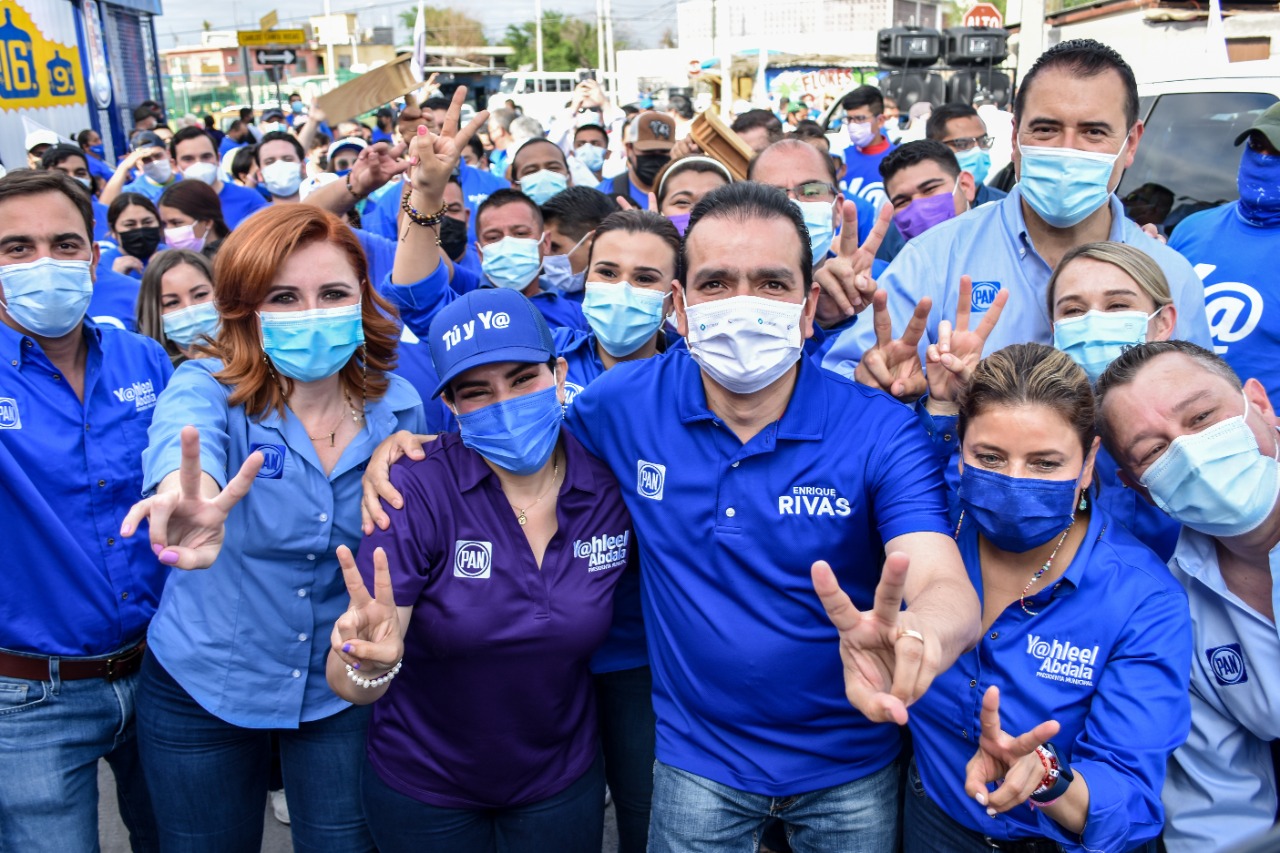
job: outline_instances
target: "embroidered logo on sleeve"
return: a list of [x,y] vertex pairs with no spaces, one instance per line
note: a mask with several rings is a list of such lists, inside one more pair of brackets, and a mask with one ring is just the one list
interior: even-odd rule
[[455,551],[453,576],[477,579],[488,579],[491,575],[492,545],[489,541],[457,540],[455,544]]
[[21,429],[21,422],[19,408],[15,399],[6,397],[0,397],[0,429]]
[[1249,680],[1240,644],[1234,643],[1207,649],[1205,653],[1210,667],[1217,682],[1221,685],[1226,686],[1245,683]]

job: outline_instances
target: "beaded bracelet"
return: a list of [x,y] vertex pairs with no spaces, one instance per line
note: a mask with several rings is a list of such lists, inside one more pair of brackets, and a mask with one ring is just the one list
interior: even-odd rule
[[414,208],[410,202],[412,187],[407,184],[402,197],[401,207],[407,218],[415,224],[426,227],[434,227],[439,225],[445,216],[448,208],[447,203],[443,203],[441,209],[433,215],[424,215]]
[[348,192],[355,198],[357,202],[364,200],[368,195],[360,195],[353,189],[351,181],[351,174],[349,171],[345,180],[345,185]]
[[387,672],[379,677],[371,679],[358,675],[352,665],[348,664],[345,666],[347,676],[352,682],[361,687],[367,689],[383,686],[388,683],[397,675],[401,668],[403,661],[403,657]]

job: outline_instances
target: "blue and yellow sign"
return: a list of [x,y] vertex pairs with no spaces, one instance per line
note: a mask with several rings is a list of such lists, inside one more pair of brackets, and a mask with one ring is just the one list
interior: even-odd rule
[[0,0],[0,109],[15,110],[61,106],[83,106],[85,98],[80,56],[78,47],[49,40],[35,26],[26,10],[11,0]]

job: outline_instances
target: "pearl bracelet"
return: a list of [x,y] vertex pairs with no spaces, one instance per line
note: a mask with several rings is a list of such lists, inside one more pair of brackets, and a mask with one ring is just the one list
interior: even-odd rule
[[358,674],[352,665],[346,664],[346,674],[351,681],[362,688],[368,689],[382,686],[390,682],[399,672],[403,662],[403,657],[387,672],[380,677],[369,679]]

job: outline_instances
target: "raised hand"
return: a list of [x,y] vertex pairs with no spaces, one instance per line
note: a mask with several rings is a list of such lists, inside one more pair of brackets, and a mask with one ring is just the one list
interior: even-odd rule
[[246,495],[263,463],[261,452],[251,453],[233,479],[216,495],[204,495],[203,473],[200,466],[199,433],[195,427],[187,426],[181,431],[181,459],[176,489],[168,489],[134,504],[122,523],[120,531],[123,537],[131,537],[143,519],[149,519],[152,549],[162,563],[182,569],[202,569],[212,565],[220,552],[225,533],[225,521],[232,508]]
[[[993,685],[984,694],[980,716],[981,730],[978,749],[966,766],[965,792],[986,808],[989,816],[1004,812],[1026,801],[1045,777],[1044,765],[1035,753],[1036,748],[1052,739],[1059,732],[1059,724],[1053,720],[1043,722],[1017,738],[1003,731],[999,713],[999,689]],[[988,792],[988,784],[1000,782],[995,791]]]
[[878,289],[873,296],[873,320],[877,343],[864,353],[855,371],[855,380],[865,385],[882,389],[903,402],[913,402],[925,392],[927,385],[919,355],[918,346],[926,328],[932,304],[931,298],[925,297],[917,305],[901,338],[893,339],[892,319],[887,308],[888,293]]
[[[639,209],[631,200],[629,197],[622,195],[615,195],[614,198],[623,211],[634,211]],[[649,212],[658,213],[658,204],[655,192],[651,190],[648,194]]]
[[944,320],[939,323],[936,343],[929,345],[926,351],[927,381],[931,400],[954,405],[967,385],[977,363],[981,360],[986,343],[1000,317],[1010,293],[1002,288],[976,329],[969,331],[972,291],[972,282],[970,276],[961,276],[954,329],[949,321]]
[[481,111],[464,127],[459,130],[459,117],[467,92],[466,87],[459,87],[454,93],[444,124],[438,133],[431,133],[424,124],[417,127],[416,133],[408,143],[408,152],[411,169],[413,189],[429,200],[435,199],[435,206],[423,213],[435,213],[449,178],[461,158],[461,153],[470,139],[488,120],[488,111]]
[[402,159],[407,147],[403,142],[394,146],[380,141],[361,150],[348,175],[350,187],[357,196],[367,196],[410,168],[409,160]]
[[374,550],[374,595],[370,596],[350,549],[343,544],[336,551],[350,598],[349,608],[335,623],[331,636],[331,648],[336,655],[367,678],[376,678],[391,669],[403,656],[403,641],[385,550],[379,547]]
[[371,456],[362,479],[362,530],[367,535],[372,534],[375,527],[385,530],[389,527],[390,519],[382,507],[382,499],[397,510],[403,507],[403,499],[390,480],[390,466],[404,456],[417,461],[426,457],[422,448],[425,443],[436,440],[437,436],[417,435],[403,430],[394,433],[380,443]]
[[876,588],[873,610],[860,612],[839,585],[829,565],[823,561],[814,562],[811,571],[813,585],[831,621],[839,633],[846,695],[851,704],[872,721],[905,724],[908,718],[907,707],[925,692],[940,668],[941,647],[938,639],[919,629],[915,614],[901,608],[909,562],[907,555],[897,552],[887,555],[880,581]]
[[[827,258],[821,269],[815,269],[814,279],[820,288],[816,320],[821,327],[830,327],[850,318],[870,305],[877,285],[871,275],[872,265],[885,235],[892,215],[892,207],[887,204],[881,206],[876,223],[865,242],[858,244],[858,218],[856,206],[851,202],[843,204],[842,225],[835,258]],[[823,261],[819,258],[813,258],[815,267]]]

